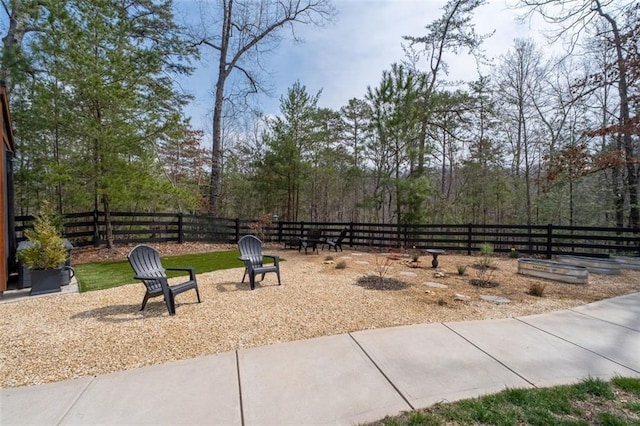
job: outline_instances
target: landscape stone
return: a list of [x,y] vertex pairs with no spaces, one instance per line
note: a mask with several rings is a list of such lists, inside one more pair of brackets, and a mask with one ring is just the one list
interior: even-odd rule
[[416,277],[417,275],[417,274],[413,272],[404,271],[399,274],[402,275],[410,277]]
[[506,304],[511,303],[509,299],[498,296],[490,295],[482,295],[480,296],[483,300],[488,301],[497,304]]
[[447,285],[435,282],[425,282],[424,284],[427,286],[435,288],[439,288],[444,289],[449,287]]
[[464,295],[456,293],[453,298],[458,301],[467,301],[471,299],[469,296]]

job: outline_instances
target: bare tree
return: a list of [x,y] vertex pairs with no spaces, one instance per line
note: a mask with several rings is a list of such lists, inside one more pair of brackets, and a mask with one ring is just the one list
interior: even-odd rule
[[619,27],[619,23],[626,14],[628,21],[637,23],[639,7],[637,1],[609,0],[519,0],[518,5],[527,8],[529,13],[539,13],[547,22],[558,25],[558,30],[550,36],[556,39],[564,37],[570,41],[570,47],[575,46],[583,32],[595,22],[600,21],[606,22],[609,27],[608,36],[611,48],[615,51],[616,60],[612,70],[616,75],[615,84],[618,90],[619,102],[619,124],[612,130],[621,134],[622,138],[627,171],[627,190],[629,194],[629,226],[633,228],[640,228],[640,207],[638,198],[639,184],[637,158],[637,149],[634,144],[633,135],[634,124],[630,113],[629,82],[627,52],[625,44],[628,38],[624,36]]
[[218,72],[214,92],[214,102],[212,128],[213,133],[212,142],[210,201],[212,215],[217,215],[219,202],[221,172],[222,130],[223,109],[229,98],[225,96],[225,89],[233,72],[237,71],[240,75],[240,80],[246,84],[245,96],[264,91],[260,80],[261,74],[260,58],[278,47],[282,30],[289,29],[296,40],[295,28],[296,24],[323,25],[331,20],[335,12],[330,0],[220,0],[214,5],[208,2],[202,5],[212,10],[211,16],[222,16],[222,22],[204,22],[208,18],[203,17],[203,28],[214,27],[218,33],[210,35],[205,32],[198,38],[198,44],[210,47],[217,53]]
[[539,96],[541,91],[540,86],[545,72],[542,53],[531,40],[516,39],[514,48],[501,58],[501,62],[497,69],[498,96],[506,110],[503,114],[509,118],[502,123],[511,145],[512,169],[516,179],[515,184],[519,186],[521,173],[524,174],[525,193],[524,198],[527,224],[532,224],[532,170],[535,162],[536,142],[536,135],[535,121],[537,117],[534,100]]

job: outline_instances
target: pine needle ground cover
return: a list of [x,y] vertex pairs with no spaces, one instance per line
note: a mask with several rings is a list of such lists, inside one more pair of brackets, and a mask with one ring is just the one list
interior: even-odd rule
[[[134,272],[128,261],[90,263],[78,265],[75,269],[80,292],[106,289],[139,282],[134,279]],[[219,270],[242,267],[243,263],[237,259],[240,255],[237,250],[189,254],[167,257],[162,257],[162,263],[165,268],[178,267],[193,267],[198,274]],[[184,272],[168,271],[167,276],[172,277],[184,275]]]

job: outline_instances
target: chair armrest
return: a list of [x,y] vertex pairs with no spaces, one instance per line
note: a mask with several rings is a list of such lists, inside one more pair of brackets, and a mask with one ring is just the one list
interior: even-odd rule
[[174,267],[172,268],[167,268],[164,270],[171,271],[182,271],[189,272],[190,280],[194,280],[195,278],[196,273],[195,272],[195,268],[191,267]]
[[135,274],[134,279],[141,280],[157,280],[166,279],[166,276],[150,276],[140,275],[136,275]]
[[276,267],[279,263],[279,256],[275,255],[270,255],[264,254],[263,257],[268,258],[273,260],[275,266],[276,264]]
[[[166,278],[165,270],[163,269],[149,269],[151,270],[146,270],[139,274],[134,275],[134,279],[143,280],[155,280],[163,278]],[[156,274],[157,275],[152,275],[152,274]]]

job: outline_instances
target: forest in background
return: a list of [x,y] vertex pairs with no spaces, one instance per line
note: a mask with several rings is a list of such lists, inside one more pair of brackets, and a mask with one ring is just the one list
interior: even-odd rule
[[[491,72],[481,76],[474,71],[467,82],[448,82],[445,55],[468,50],[483,64],[482,42],[491,35],[477,34],[471,21],[474,12],[485,0],[448,0],[440,16],[425,24],[424,34],[404,36],[405,58],[382,73],[379,83],[337,110],[317,107],[322,92],[310,93],[300,81],[280,95],[280,115],[264,116],[250,101],[262,88],[265,76],[259,58],[278,48],[279,41],[298,25],[320,25],[336,17],[329,0],[223,0],[203,2],[211,14],[202,14],[202,23],[177,23],[170,1],[142,0],[1,0],[8,24],[3,40],[2,77],[9,91],[16,147],[14,163],[16,215],[34,214],[46,198],[62,213],[93,210],[110,211],[210,213],[219,217],[257,218],[277,214],[282,220],[396,223],[556,224],[639,228],[640,74],[640,4],[614,0],[519,0],[522,13],[540,14],[557,27],[556,37],[573,40],[571,54],[553,58],[530,39],[519,39],[492,63]],[[198,60],[211,59],[220,65],[214,82],[212,136],[193,128],[183,113],[190,96],[180,90],[180,79],[192,72]]]

